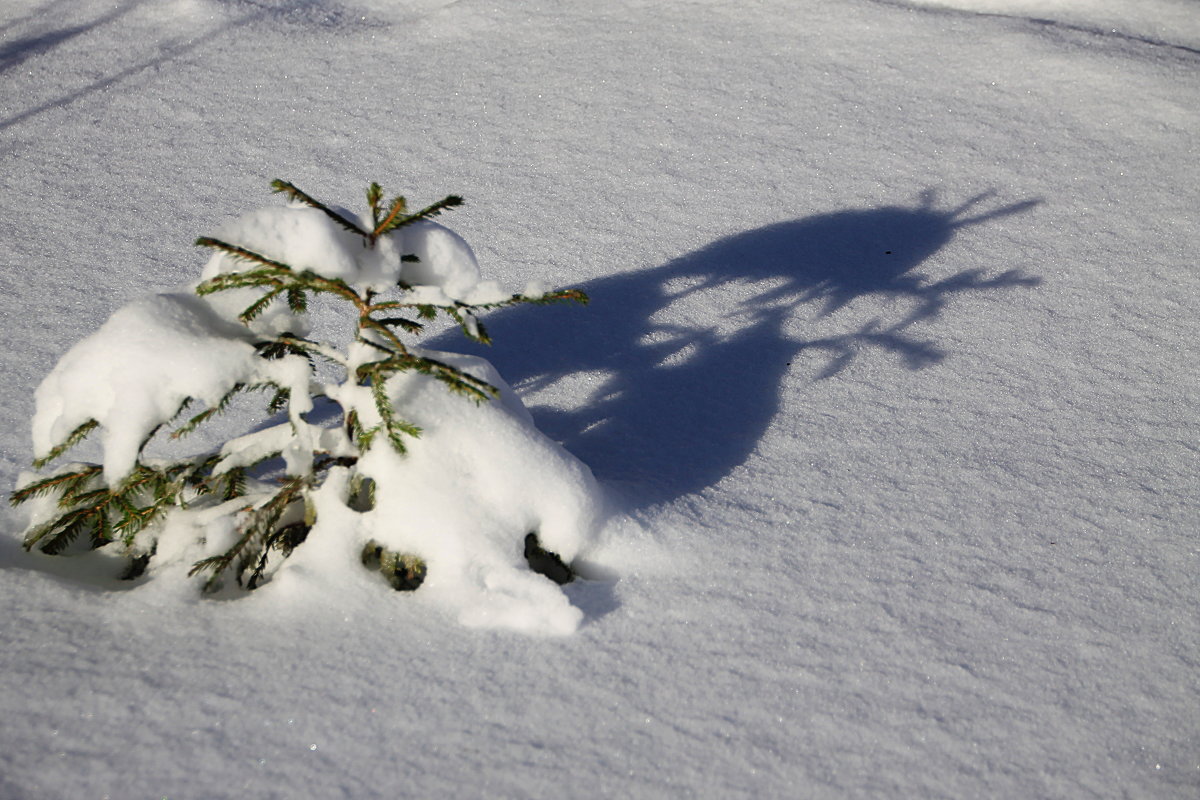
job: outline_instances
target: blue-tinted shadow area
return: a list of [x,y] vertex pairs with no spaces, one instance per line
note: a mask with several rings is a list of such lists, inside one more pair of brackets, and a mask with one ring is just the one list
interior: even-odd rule
[[[725,238],[656,268],[597,279],[578,287],[590,295],[590,306],[515,307],[486,318],[496,346],[479,349],[516,388],[528,395],[559,380],[591,381],[587,399],[570,408],[531,405],[539,426],[589,465],[600,479],[627,486],[630,501],[641,506],[664,502],[708,488],[745,461],[778,412],[783,378],[798,354],[809,350],[821,355],[821,380],[838,374],[859,354],[874,348],[891,352],[908,368],[919,369],[936,363],[947,355],[936,343],[913,336],[913,327],[936,316],[957,294],[1034,286],[1041,280],[1015,270],[989,276],[975,269],[930,281],[915,270],[964,228],[1025,211],[1037,203],[1030,201],[981,212],[989,195],[982,195],[948,211],[935,208],[933,192],[924,193],[919,204],[838,211],[784,222]],[[865,297],[898,298],[898,320],[873,322],[837,335],[806,339],[793,321],[800,306],[825,317]],[[690,295],[709,292],[704,309],[729,297],[721,311],[737,317],[738,326],[721,328],[709,317],[678,323]],[[435,347],[461,351],[463,343],[448,334],[429,343]]]

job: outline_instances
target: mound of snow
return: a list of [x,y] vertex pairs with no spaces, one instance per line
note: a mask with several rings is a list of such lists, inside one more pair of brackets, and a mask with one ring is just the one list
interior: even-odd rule
[[481,280],[481,275],[476,258],[468,243],[452,230],[432,221],[422,220],[399,229],[391,236],[399,240],[401,252],[417,256],[417,262],[405,263],[401,278],[406,283],[413,286],[435,286],[441,288],[449,297],[460,300],[468,300],[468,296]]
[[[562,634],[575,630],[583,616],[553,582],[531,571],[523,558],[524,535],[535,531],[544,547],[569,562],[593,545],[602,520],[602,494],[588,467],[536,429],[528,412],[490,363],[480,358],[425,350],[420,354],[448,363],[500,389],[499,399],[481,404],[450,394],[433,378],[413,372],[397,375],[388,382],[389,397],[407,420],[422,427],[422,435],[409,443],[404,456],[385,445],[373,446],[359,461],[360,472],[376,481],[375,508],[354,520],[341,513],[318,512],[318,521],[305,544],[282,568],[272,584],[287,585],[290,573],[329,569],[330,544],[342,553],[336,557],[346,569],[363,569],[347,560],[371,539],[394,551],[419,556],[427,563],[428,575],[418,594],[455,612],[466,625],[511,628],[533,633]],[[347,384],[338,399],[345,404],[356,401],[343,395],[368,390]],[[345,545],[347,519],[354,523],[356,539],[350,549]]]

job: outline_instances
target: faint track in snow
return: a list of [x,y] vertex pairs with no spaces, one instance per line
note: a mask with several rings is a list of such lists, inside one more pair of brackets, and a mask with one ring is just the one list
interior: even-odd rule
[[[118,6],[96,19],[89,22],[60,28],[56,30],[39,30],[0,45],[0,73],[12,69],[30,58],[49,52],[63,43],[114,22],[145,2],[145,0],[129,0]],[[6,34],[9,30],[48,17],[54,19],[52,13],[62,0],[54,0],[35,12],[0,26],[0,34]]]
[[873,4],[925,13],[949,16],[989,18],[1014,21],[1057,31],[1075,33],[1138,45],[1171,50],[1191,56],[1200,56],[1200,48],[1121,31],[1115,28],[1087,25],[1053,18],[1029,16],[1025,14],[978,10],[950,6],[918,4],[904,0],[868,0]]
[[[242,8],[244,12],[191,37],[175,37],[157,43],[152,56],[115,71],[111,71],[85,85],[0,120],[0,130],[4,130],[52,109],[65,107],[140,74],[158,69],[240,28],[264,21],[275,21],[309,27],[340,28],[361,24],[352,20],[355,15],[340,5],[312,0],[291,4],[281,2],[269,3],[262,0],[214,0],[217,8],[233,9]],[[106,26],[117,23],[151,0],[128,0],[96,19],[50,31],[42,29],[0,46],[0,74],[34,58],[52,55],[57,48],[74,39],[86,36]],[[0,26],[0,34],[42,18],[46,14],[31,14]],[[53,0],[41,9],[49,14],[58,4],[58,0]]]

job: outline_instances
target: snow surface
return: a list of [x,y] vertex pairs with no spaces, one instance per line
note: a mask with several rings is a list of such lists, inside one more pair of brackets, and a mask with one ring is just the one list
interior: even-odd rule
[[189,282],[207,256],[189,243],[262,202],[268,180],[283,177],[319,197],[357,208],[367,181],[429,201],[454,191],[469,200],[452,223],[501,285],[578,285],[594,297],[590,307],[522,308],[491,315],[489,356],[547,432],[588,464],[625,512],[593,559],[591,578],[566,589],[584,624],[572,637],[542,638],[464,627],[448,612],[363,582],[334,591],[264,592],[232,603],[197,600],[186,585],[154,580],[113,589],[84,580],[71,560],[23,554],[14,513],[1,544],[0,797],[972,797],[1195,797],[1200,791],[1197,366],[1200,85],[1195,0],[1075,3],[762,0],[758,3],[423,0],[10,0],[0,7],[0,119],[5,411],[1,484],[12,486],[30,459],[35,390],[60,356],[130,301]]
[[1053,28],[1066,28],[1120,38],[1140,39],[1147,43],[1193,52],[1200,47],[1200,11],[1195,0],[1138,0],[1137,4],[1123,0],[913,0],[913,5],[1011,17]]

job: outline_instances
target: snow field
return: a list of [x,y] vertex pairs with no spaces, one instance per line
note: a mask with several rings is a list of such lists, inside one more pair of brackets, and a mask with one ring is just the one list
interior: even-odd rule
[[565,589],[583,621],[575,635],[543,639],[456,625],[453,611],[419,599],[383,603],[364,576],[339,593],[267,592],[246,602],[203,603],[165,580],[109,593],[71,576],[71,564],[28,558],[4,538],[3,709],[0,797],[104,796],[893,797],[1190,797],[1200,784],[1197,665],[1196,276],[1196,44],[1165,3],[1048,5],[1035,12],[1014,3],[953,12],[893,3],[489,3],[275,2],[104,3],[32,0],[0,11],[0,145],[8,157],[0,200],[9,229],[0,244],[6,328],[3,463],[10,487],[29,462],[34,390],[58,357],[128,301],[187,283],[202,260],[189,241],[261,202],[266,180],[283,176],[327,199],[354,198],[371,178],[429,198],[453,190],[469,200],[452,221],[487,275],[515,288],[532,279],[589,290],[589,308],[515,310],[486,320],[497,344],[486,353],[544,432],[586,463],[626,514],[591,558],[604,576]]

